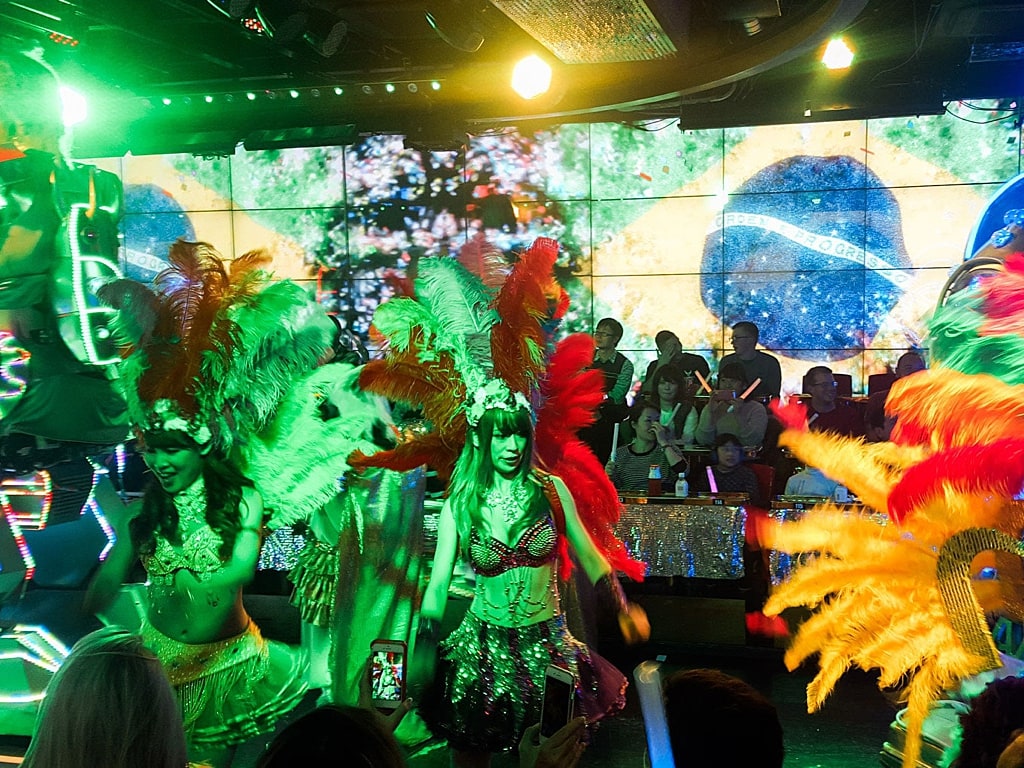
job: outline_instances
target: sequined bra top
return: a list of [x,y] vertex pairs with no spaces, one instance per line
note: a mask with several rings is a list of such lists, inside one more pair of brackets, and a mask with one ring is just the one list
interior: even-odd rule
[[471,533],[469,551],[470,561],[474,571],[483,576],[494,577],[516,567],[538,567],[555,559],[558,534],[554,521],[551,516],[547,516],[534,524],[523,533],[513,548],[489,535],[485,539],[474,529]]
[[142,563],[152,583],[160,585],[172,584],[175,571],[183,569],[191,571],[202,581],[224,566],[219,551],[222,542],[220,536],[207,525],[202,525],[183,540],[179,549],[163,538],[157,535],[154,553],[141,556]]

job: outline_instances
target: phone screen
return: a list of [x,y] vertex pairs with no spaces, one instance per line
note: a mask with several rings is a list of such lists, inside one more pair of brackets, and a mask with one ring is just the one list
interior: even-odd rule
[[391,644],[373,645],[371,655],[371,695],[374,705],[379,706],[397,705],[404,699],[405,681],[405,654],[403,645],[397,644]]
[[553,674],[550,670],[546,676],[542,705],[540,734],[542,738],[548,738],[565,725],[573,717],[573,696],[575,687],[570,674],[561,670],[556,670],[561,674]]

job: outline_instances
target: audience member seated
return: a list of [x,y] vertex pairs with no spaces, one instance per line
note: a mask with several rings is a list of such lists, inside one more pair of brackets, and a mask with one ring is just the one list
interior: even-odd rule
[[952,768],[1024,768],[1024,677],[1005,677],[991,682],[980,695],[972,701],[969,711],[960,716],[961,735],[959,756],[952,763]]
[[78,641],[47,687],[32,739],[22,765],[28,768],[79,768],[83,766],[101,766],[105,768],[182,768],[187,764],[187,750],[181,715],[173,690],[157,657],[143,646],[141,637],[109,626],[91,633]]
[[720,369],[718,377],[718,389],[713,393],[709,402],[700,413],[696,433],[697,441],[705,446],[715,444],[716,437],[724,433],[736,435],[744,446],[755,447],[762,445],[768,422],[767,411],[761,403],[749,397],[745,400],[738,399],[749,384],[742,366],[731,362]]
[[[889,388],[870,394],[865,410],[865,435],[868,442],[888,442],[896,417],[886,415],[884,408],[889,392]],[[926,369],[925,363],[920,354],[914,351],[909,351],[900,357],[895,368],[893,382],[910,375]]]
[[629,415],[625,399],[633,381],[634,367],[631,361],[615,349],[623,334],[623,326],[614,318],[603,318],[598,323],[594,332],[595,354],[590,368],[600,370],[604,377],[605,401],[600,405],[595,423],[580,431],[580,437],[593,451],[603,464],[608,461],[612,447],[614,425],[623,421]]
[[387,726],[383,716],[368,708],[334,705],[326,705],[309,712],[286,727],[278,734],[257,763],[257,768],[324,768],[337,765],[370,766],[374,768],[404,768],[406,762],[399,744]]
[[812,431],[827,431],[850,437],[863,437],[865,431],[864,416],[850,401],[839,399],[836,390],[836,382],[831,369],[825,366],[814,366],[807,372],[806,379],[810,397],[807,414],[809,427]]
[[727,365],[737,363],[741,365],[744,370],[748,384],[759,378],[760,382],[751,395],[752,398],[779,397],[781,389],[781,367],[777,358],[756,348],[759,338],[759,327],[751,322],[744,321],[733,324],[731,341],[734,352],[724,356],[719,363],[719,372]]
[[791,496],[806,496],[833,497],[835,491],[839,484],[825,475],[817,467],[805,467],[790,477],[786,482],[784,494]]
[[656,335],[655,340],[658,351],[658,357],[648,365],[641,390],[643,394],[649,396],[653,394],[654,376],[657,371],[667,365],[671,365],[681,372],[686,382],[685,397],[692,397],[699,387],[695,372],[699,372],[706,381],[710,376],[710,367],[707,361],[700,355],[682,351],[682,344],[676,334],[668,330],[661,330]]
[[698,416],[691,397],[685,396],[686,386],[684,374],[673,366],[666,366],[657,370],[654,375],[653,392],[649,398],[660,410],[660,423],[670,428],[670,441],[680,442],[685,445],[694,445]]
[[715,669],[694,669],[675,672],[664,683],[665,711],[671,745],[676,765],[688,768],[782,768],[785,752],[782,729],[775,706],[757,690],[744,681]]
[[[744,463],[745,454],[744,447],[736,436],[728,433],[721,433],[715,440],[715,453],[717,461],[711,468],[718,493],[744,493],[749,495],[751,505],[765,507],[768,501],[762,497],[758,479],[754,471]],[[713,492],[706,472],[702,475],[697,473],[693,478],[692,487],[699,492]]]
[[605,467],[616,488],[621,492],[647,492],[650,466],[659,464],[663,486],[671,488],[679,472],[687,471],[687,461],[678,448],[671,441],[670,429],[660,423],[660,409],[650,401],[641,399],[632,407],[630,421],[634,436],[630,444],[620,447]]
[[867,442],[875,443],[888,441],[896,421],[896,417],[885,413],[885,402],[888,395],[888,389],[870,397],[865,407],[865,437]]

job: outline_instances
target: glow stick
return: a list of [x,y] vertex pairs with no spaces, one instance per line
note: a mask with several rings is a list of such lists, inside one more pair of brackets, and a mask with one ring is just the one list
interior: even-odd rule
[[739,397],[740,400],[745,400],[757,387],[761,382],[761,378],[757,377],[750,385]]
[[703,389],[707,391],[710,395],[713,391],[711,387],[706,380],[702,375],[699,370],[694,370],[694,373],[698,379]]
[[808,428],[818,417],[819,415],[816,411],[808,420]]
[[662,421],[663,425],[667,425],[672,423],[680,407],[681,403],[677,402],[674,407],[666,421],[662,415]]
[[613,429],[613,436],[611,452],[611,461],[614,462],[618,446],[620,423],[615,421]]
[[646,735],[651,768],[676,768],[665,714],[660,671],[661,661],[644,661],[634,669],[634,678],[639,696]]
[[718,493],[717,483],[716,482],[713,471],[711,466],[707,466],[706,470],[709,483],[709,486],[711,493]]

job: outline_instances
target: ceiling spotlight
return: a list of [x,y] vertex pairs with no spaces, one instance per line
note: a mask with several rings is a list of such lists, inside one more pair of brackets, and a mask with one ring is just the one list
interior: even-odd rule
[[530,55],[518,62],[513,69],[511,84],[514,91],[525,99],[532,99],[547,92],[550,87],[552,74],[550,66],[538,56]]
[[298,90],[293,89],[289,91],[290,98],[297,99],[300,95]]
[[207,103],[212,103],[214,99],[215,98],[211,95],[205,95],[203,100]]
[[247,92],[246,94],[246,98],[250,101],[254,101],[256,98],[256,94],[253,92]]
[[388,83],[385,85],[385,89],[387,93],[394,93],[396,89],[395,90],[395,85],[392,83]]
[[411,82],[407,84],[407,88],[410,93],[418,93],[418,86],[416,82]]
[[307,10],[288,0],[259,0],[256,6],[256,15],[269,36],[275,41],[282,44],[288,44],[299,39],[307,32],[309,24],[309,15]]
[[829,69],[835,70],[848,68],[851,64],[855,54],[843,38],[834,38],[828,44],[822,57],[823,64]]
[[333,90],[336,96],[341,96],[344,92],[343,88],[335,86]]
[[361,89],[362,93],[369,95],[373,94],[373,87],[367,84],[362,86]]
[[433,80],[435,81],[431,81],[431,89],[435,91],[439,91],[441,89],[441,85],[439,81]]
[[163,105],[168,106],[172,103],[172,100],[168,97],[164,97],[162,100]]

